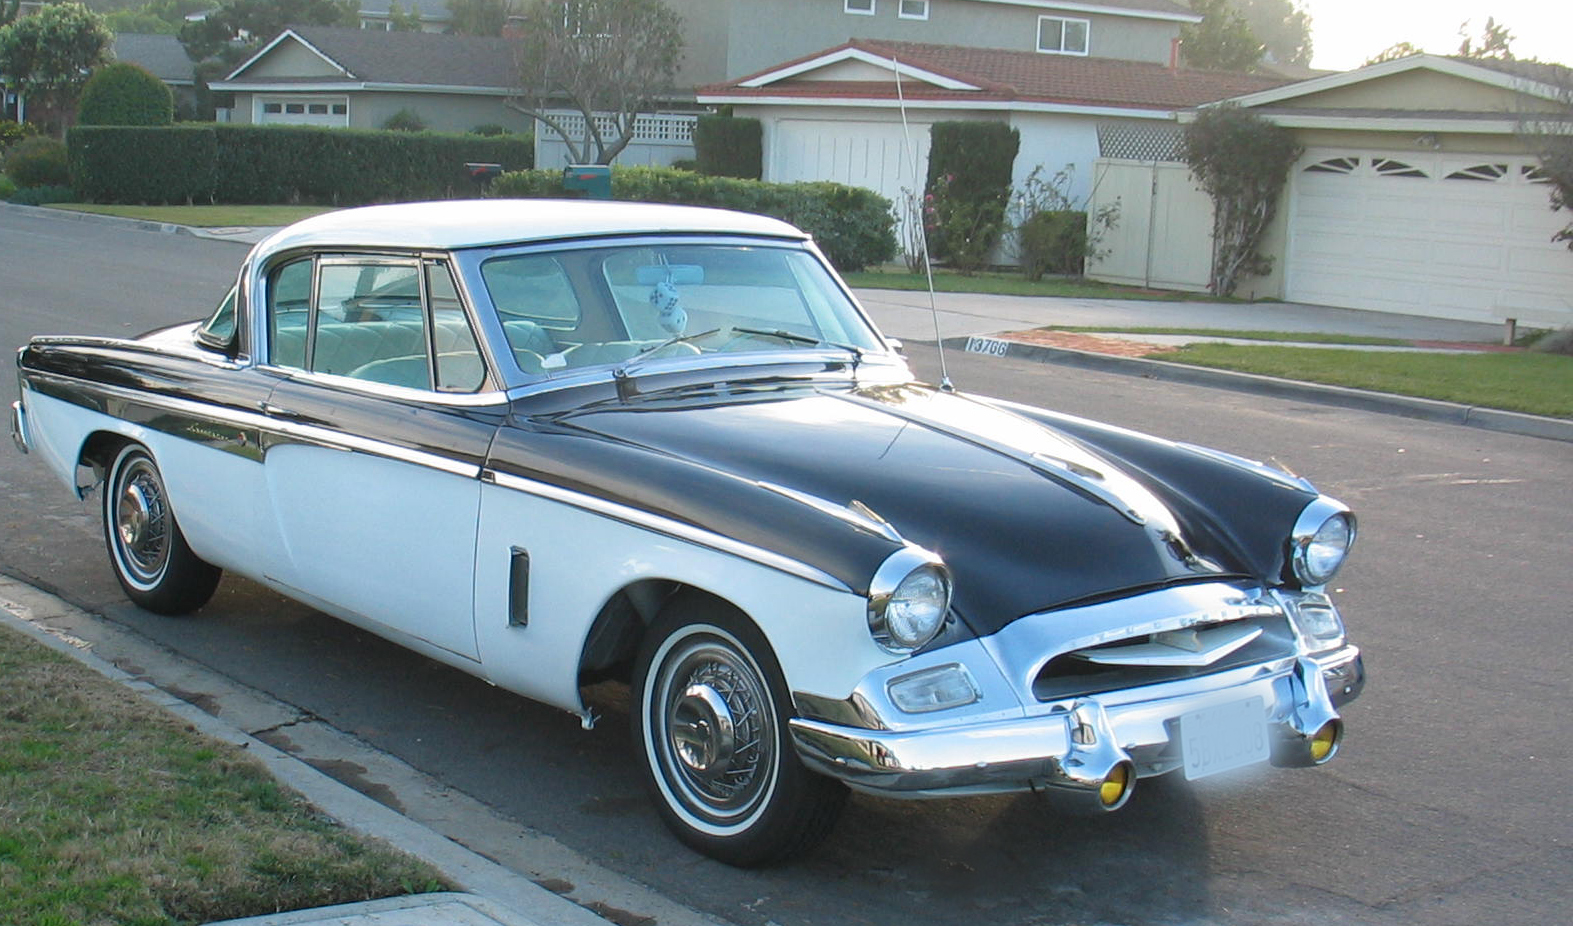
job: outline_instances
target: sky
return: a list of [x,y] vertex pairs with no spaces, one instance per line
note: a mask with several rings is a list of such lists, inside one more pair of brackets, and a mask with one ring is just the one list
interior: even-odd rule
[[1433,53],[1453,54],[1459,47],[1459,24],[1471,20],[1470,35],[1479,37],[1488,16],[1506,24],[1514,38],[1510,46],[1516,56],[1573,65],[1573,0],[1298,0],[1313,19],[1313,67],[1342,70],[1357,67],[1390,45],[1405,40]]

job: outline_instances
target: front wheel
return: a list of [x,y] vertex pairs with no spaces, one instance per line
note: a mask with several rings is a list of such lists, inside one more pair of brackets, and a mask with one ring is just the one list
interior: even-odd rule
[[103,516],[106,545],[118,581],[129,598],[145,610],[172,616],[196,610],[210,599],[222,574],[221,570],[201,560],[190,550],[170,508],[165,486],[155,461],[143,446],[129,443],[117,453],[106,481],[103,499]]
[[636,667],[632,723],[635,742],[644,761],[647,782],[665,823],[686,845],[717,860],[740,867],[762,866],[806,852],[828,835],[847,797],[843,785],[806,770],[793,749],[787,727],[789,698],[773,654],[759,630],[735,613],[707,602],[678,602],[664,610],[647,636]]

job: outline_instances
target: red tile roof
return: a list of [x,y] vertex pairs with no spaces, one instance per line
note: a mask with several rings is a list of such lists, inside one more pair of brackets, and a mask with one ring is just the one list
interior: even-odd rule
[[750,97],[788,97],[805,99],[895,99],[895,81],[818,81],[789,78],[757,87],[742,87],[746,81],[850,48],[979,87],[977,91],[950,91],[914,78],[903,79],[902,90],[908,99],[1019,102],[1131,108],[1183,109],[1293,82],[1281,77],[1179,68],[1144,62],[931,44],[855,40],[732,82],[700,88],[699,94],[740,99]]

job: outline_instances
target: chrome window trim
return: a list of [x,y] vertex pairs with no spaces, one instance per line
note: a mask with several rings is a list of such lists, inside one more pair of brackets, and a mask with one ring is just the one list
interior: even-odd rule
[[[652,373],[702,372],[708,369],[731,369],[778,366],[784,363],[825,363],[840,362],[849,367],[853,364],[848,353],[839,350],[827,353],[804,350],[770,354],[714,355],[695,357],[660,358],[652,361],[663,364],[652,369]],[[539,379],[507,389],[507,397],[512,400],[545,394],[569,388],[616,383],[615,368],[606,366],[584,367],[571,376],[562,376],[552,379]],[[911,379],[910,370],[900,358],[893,355],[866,357],[857,364],[857,376],[839,377],[844,382],[902,382]],[[790,377],[805,384],[822,381],[822,371]],[[888,372],[890,376],[863,376],[871,371]],[[716,383],[729,382],[735,378],[717,378]],[[631,378],[636,384],[642,374],[637,374]],[[740,357],[750,358],[741,362]]]
[[496,390],[473,393],[456,393],[405,387],[337,374],[308,371],[259,363],[258,370],[280,375],[293,381],[388,399],[421,404],[468,408],[500,406],[506,404],[509,398],[506,393]]
[[555,501],[634,526],[754,562],[760,565],[813,582],[836,591],[852,593],[852,589],[842,581],[811,565],[717,533],[637,508],[547,483],[487,468],[482,471],[481,478],[500,487]]

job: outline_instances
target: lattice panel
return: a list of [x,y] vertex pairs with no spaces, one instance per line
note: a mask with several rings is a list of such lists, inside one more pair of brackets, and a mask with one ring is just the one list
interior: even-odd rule
[[1137,125],[1122,123],[1110,123],[1097,126],[1100,158],[1146,161],[1175,162],[1182,160],[1180,154],[1181,132],[1179,128],[1171,125]]

